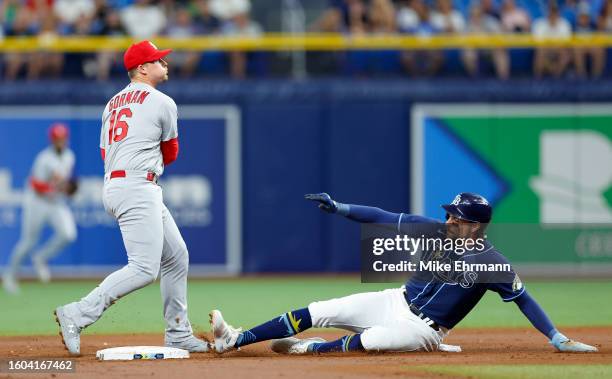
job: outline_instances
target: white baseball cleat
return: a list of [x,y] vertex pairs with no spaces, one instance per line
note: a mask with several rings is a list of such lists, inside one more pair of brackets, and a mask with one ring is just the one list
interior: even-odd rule
[[324,343],[327,341],[319,337],[300,339],[293,337],[286,338],[274,340],[270,344],[271,350],[277,353],[282,354],[290,354],[295,355],[308,354],[313,353],[309,349],[310,346],[315,343]]
[[192,335],[187,339],[183,341],[172,341],[174,342],[166,341],[164,346],[168,347],[177,348],[189,351],[191,353],[204,353],[210,351],[210,346],[209,342],[198,338]]
[[235,328],[225,322],[221,313],[219,310],[212,310],[210,314],[209,313],[211,327],[213,334],[215,351],[218,353],[222,353],[234,349],[234,346],[242,330],[241,328]]
[[38,256],[33,256],[32,259],[33,266],[40,281],[44,283],[49,283],[51,279],[51,273],[46,261],[42,257]]
[[62,337],[62,341],[64,345],[71,355],[77,356],[80,355],[80,335],[81,329],[76,324],[65,312],[63,306],[60,306],[54,311],[55,319],[60,327],[60,336]]
[[15,295],[19,294],[20,290],[18,283],[15,277],[12,273],[8,272],[3,275],[2,280],[3,287],[6,292],[11,295]]

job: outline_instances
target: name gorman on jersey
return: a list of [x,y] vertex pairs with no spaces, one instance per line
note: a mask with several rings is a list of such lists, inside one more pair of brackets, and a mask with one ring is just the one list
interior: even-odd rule
[[444,263],[437,261],[421,261],[417,264],[413,262],[405,261],[390,264],[379,261],[375,261],[373,264],[374,271],[379,272],[415,272],[420,271],[441,272],[439,271],[448,272],[468,271],[475,272],[511,272],[512,268],[510,264],[494,263],[484,264],[486,263],[469,263],[462,261],[456,261],[452,263]]
[[151,92],[145,91],[135,90],[115,96],[108,104],[109,109],[108,110],[109,112],[117,108],[119,108],[129,104],[135,103],[142,104],[150,93]]

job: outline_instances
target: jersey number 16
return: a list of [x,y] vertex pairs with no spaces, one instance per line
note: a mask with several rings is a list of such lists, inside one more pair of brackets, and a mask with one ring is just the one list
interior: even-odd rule
[[122,140],[126,137],[128,132],[129,126],[126,121],[123,120],[123,118],[132,118],[132,111],[128,108],[122,108],[117,115],[117,110],[114,110],[111,115],[110,121],[109,134],[109,145],[114,142],[118,142]]

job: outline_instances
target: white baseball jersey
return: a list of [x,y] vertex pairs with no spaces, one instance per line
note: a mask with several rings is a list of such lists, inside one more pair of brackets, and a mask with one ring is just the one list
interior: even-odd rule
[[[163,202],[162,188],[155,182],[142,175],[130,175],[115,177],[106,175],[102,197],[105,210],[117,218],[129,263],[121,269],[109,275],[100,285],[79,301],[65,305],[64,310],[78,327],[86,327],[100,318],[105,310],[122,297],[155,281],[159,274],[163,308],[163,314],[166,321],[165,344],[181,343],[193,337],[193,331],[187,315],[187,280],[189,259],[187,247],[171,214]],[[132,83],[111,99],[103,113],[100,148],[105,149],[105,175],[118,170],[152,172],[161,175],[163,171],[163,158],[160,143],[177,138],[177,107],[172,99],[148,85],[141,83]]]
[[[46,262],[57,254],[68,244],[74,241],[77,236],[77,228],[72,214],[65,200],[66,196],[63,192],[54,190],[47,192],[43,195],[39,194],[33,187],[32,183],[28,181],[23,199],[21,235],[19,241],[13,250],[8,264],[6,274],[12,276],[17,276],[22,260],[37,246],[39,247],[32,253],[39,261]],[[62,181],[70,179],[75,163],[75,155],[70,149],[64,148],[59,154],[54,146],[50,146],[38,153],[34,161],[29,179],[48,184],[57,180]],[[54,230],[54,235],[43,244],[39,245],[41,232],[45,225],[50,225]],[[39,270],[38,274],[42,281],[50,280],[49,273],[43,274]]]
[[177,138],[177,107],[174,101],[168,96],[146,84],[138,82],[132,82],[109,101],[103,113],[100,141],[100,148],[105,150],[105,174],[117,170],[128,170],[153,172],[158,176],[162,174],[164,169],[163,158],[160,148],[160,142]]
[[40,152],[36,157],[31,170],[31,177],[38,181],[49,183],[55,177],[61,180],[69,180],[72,174],[75,162],[75,156],[71,149],[65,148],[59,154],[53,146],[50,146]]

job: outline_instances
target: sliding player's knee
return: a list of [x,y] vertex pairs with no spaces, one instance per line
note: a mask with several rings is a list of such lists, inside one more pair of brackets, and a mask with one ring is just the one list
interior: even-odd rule
[[364,331],[361,336],[361,341],[365,350],[370,351],[436,351],[440,341],[433,333],[428,333],[424,334],[412,332],[407,330],[399,330],[394,328],[375,326]]
[[364,331],[361,335],[361,341],[363,346],[366,351],[384,351],[389,349],[393,341],[389,340],[394,337],[391,332],[386,328],[378,326],[374,326]]
[[331,300],[314,302],[308,305],[308,309],[311,315],[312,323],[312,327],[318,327],[322,328],[327,327],[331,327],[339,317],[341,312],[341,307],[337,300],[333,299]]

